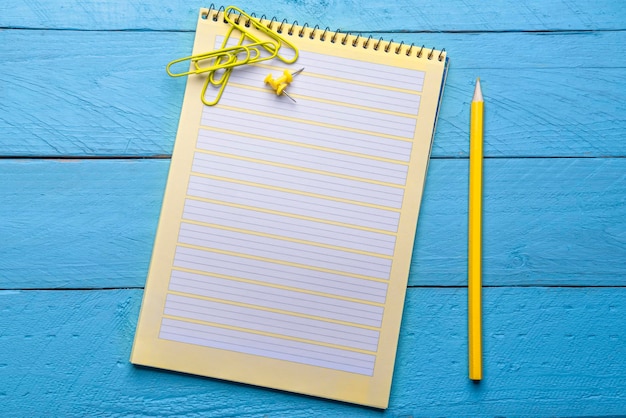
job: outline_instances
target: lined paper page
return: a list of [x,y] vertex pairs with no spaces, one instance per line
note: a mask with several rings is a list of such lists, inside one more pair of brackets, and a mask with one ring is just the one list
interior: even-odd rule
[[382,208],[360,205],[346,201],[342,201],[314,195],[294,195],[293,191],[286,191],[268,188],[261,185],[244,184],[215,178],[208,178],[192,175],[189,180],[188,193],[190,197],[202,198],[237,205],[245,205],[253,201],[255,208],[307,217],[316,220],[339,223],[384,231],[396,232],[399,219],[399,212]]
[[257,355],[343,371],[367,375],[372,375],[375,359],[374,355],[313,344],[259,334],[220,327],[164,318],[162,323],[160,336],[165,339],[233,351],[241,353]]
[[[379,331],[363,328],[357,328],[322,320],[290,315],[249,307],[170,294],[167,298],[165,310],[165,314],[173,316],[181,316],[212,323],[239,327],[241,323],[241,318],[245,316],[247,328],[257,331],[272,333],[279,331],[282,335],[305,340],[322,342],[334,345],[371,351],[376,351],[378,343]],[[244,286],[242,290],[247,292],[258,290],[253,287],[249,289]],[[224,280],[226,286],[231,286],[231,281]],[[178,276],[171,281],[179,281]]]
[[[288,88],[298,103],[274,95],[262,82],[270,70],[278,77],[277,69],[264,66],[245,66],[233,71],[218,106],[204,107],[195,146],[175,255],[159,337],[169,340],[369,376],[373,375],[400,219],[424,77],[424,72],[301,51],[299,61],[305,69]],[[349,79],[341,79],[338,68],[349,74]]]
[[192,199],[187,199],[185,203],[184,215],[185,219],[211,224],[217,223],[225,227],[246,229],[252,232],[277,235],[298,240],[311,241],[332,246],[364,251],[374,251],[383,255],[392,256],[395,246],[395,235],[360,229],[313,220],[299,219],[284,215],[265,212]]
[[[281,37],[278,55],[272,58],[274,35],[258,30],[253,22],[243,31],[224,20],[224,10],[200,9],[193,50],[194,57],[227,46],[261,43],[260,49],[249,49],[253,62],[212,73],[192,74],[187,79],[182,109],[131,358],[132,363],[383,408],[388,406],[401,319],[421,198],[447,66],[446,52],[387,42],[267,19],[259,21]],[[277,93],[264,82],[269,73],[276,79],[304,68],[285,89],[295,101]],[[217,64],[214,58],[188,62],[191,69]],[[296,63],[286,64],[280,57],[295,58],[294,44],[300,54]],[[227,75],[228,82],[220,86],[219,77]],[[237,61],[247,54],[240,48]],[[227,15],[239,21],[233,10]]]

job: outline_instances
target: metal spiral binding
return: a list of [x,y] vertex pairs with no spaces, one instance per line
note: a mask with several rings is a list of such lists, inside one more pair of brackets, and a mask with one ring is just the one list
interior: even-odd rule
[[[267,22],[266,26],[280,34],[284,33],[289,36],[295,36],[303,37],[307,29],[310,31],[308,37],[312,40],[316,38],[318,32],[322,32],[317,39],[325,43],[327,36],[330,36],[330,43],[336,43],[338,39],[342,45],[346,45],[351,32],[341,32],[339,28],[333,32],[328,26],[322,31],[320,26],[316,25],[311,28],[306,21],[296,33],[294,29],[298,24],[297,20],[289,23],[287,19],[283,19],[280,24],[275,16],[268,20],[264,14],[258,20],[262,22]],[[425,54],[425,59],[432,60],[435,56],[435,48],[426,48],[424,44],[418,47],[412,42],[404,53],[407,56],[411,56],[414,49],[418,50],[415,56],[420,59]],[[405,45],[403,40],[391,50],[393,39],[387,42],[381,37],[372,45],[372,49],[376,51],[380,49],[381,43],[386,43],[382,50],[386,53],[394,53],[399,55]],[[207,13],[202,15],[203,20],[210,18],[217,23],[219,14],[224,12],[225,9],[223,5],[216,9],[214,4],[210,4]],[[363,41],[361,46],[365,49],[369,48],[373,38],[371,35]],[[357,47],[361,38],[361,34],[357,33],[355,38],[350,43],[352,47]],[[440,50],[436,60],[441,61],[445,58],[445,48]],[[238,24],[241,17],[241,15],[235,18],[235,22]],[[246,27],[249,27],[250,21],[244,23]],[[249,15],[256,18],[256,14],[252,13]]]

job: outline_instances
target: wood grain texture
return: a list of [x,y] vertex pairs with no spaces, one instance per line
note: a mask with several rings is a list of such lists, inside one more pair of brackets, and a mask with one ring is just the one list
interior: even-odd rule
[[[144,286],[169,160],[91,160],[57,161],[1,160],[0,165],[0,236],[4,237],[0,271],[0,288],[83,288]],[[626,268],[626,159],[488,159],[484,165],[483,281],[488,286],[575,285],[623,285]],[[467,160],[431,160],[417,232],[410,281],[411,286],[457,286],[466,284],[467,232]]]
[[12,354],[0,360],[0,414],[5,417],[22,416],[99,416],[103,415],[144,416],[287,416],[292,417],[461,416],[558,416],[623,414],[626,401],[626,346],[624,342],[626,289],[492,288],[484,290],[484,380],[478,385],[472,384],[466,377],[466,289],[443,289],[421,288],[408,291],[389,409],[381,411],[227,382],[132,366],[128,360],[142,292],[138,290],[86,291],[0,291],[0,352]]
[[[164,71],[165,62],[190,53],[193,33],[34,31],[0,31],[0,54],[4,59],[5,72],[0,73],[0,116],[0,154],[12,156],[149,156],[170,154],[175,136],[185,80],[169,78]],[[475,76],[481,75],[487,104],[484,155],[502,157],[552,156],[626,156],[626,146],[623,135],[626,128],[626,56],[621,51],[626,40],[626,32],[559,35],[499,34],[432,34],[416,36],[405,34],[379,34],[409,43],[418,40],[429,45],[445,45],[453,58],[442,106],[433,152],[434,157],[466,158],[468,154],[468,112]],[[608,54],[614,58],[608,66],[598,66]],[[469,44],[473,53],[466,53]]]
[[[354,0],[279,0],[269,3],[258,0],[251,0],[242,5],[247,12],[288,19],[340,28],[351,31],[379,30],[416,31],[422,30],[439,31],[499,31],[526,30],[543,31],[588,29],[624,29],[626,13],[620,2],[605,0],[594,1],[592,8],[586,0],[555,0],[551,1],[533,0],[522,2],[503,0],[478,3],[461,0],[446,1],[430,0],[421,1],[419,5],[409,0],[398,0],[394,1],[372,0],[365,2]],[[197,12],[200,7],[208,7],[209,3],[202,1],[186,1],[150,2],[118,0],[102,1],[95,0],[47,1],[8,0],[0,4],[0,27],[21,28],[108,30],[136,29],[141,30],[194,30]]]
[[[3,48],[12,52],[6,54],[8,71],[0,76],[3,98],[1,108],[6,117],[0,119],[0,148],[14,155],[49,155],[56,156],[79,155],[150,155],[171,153],[182,102],[185,80],[171,79],[165,74],[163,53],[189,36],[180,34],[171,34],[167,37],[154,33],[143,33],[141,43],[134,34],[107,35],[76,32],[64,32],[28,31],[26,38],[21,30],[0,32]],[[23,53],[32,45],[38,45],[32,52],[39,51],[37,58]]]
[[[549,416],[601,416],[626,414],[626,139],[626,6],[613,0],[448,1],[308,0],[247,1],[242,7],[247,11],[421,45],[447,48],[451,61],[418,228],[389,411],[380,411],[238,384],[137,367],[128,362],[169,162],[140,159],[147,156],[168,156],[173,146],[185,81],[166,77],[164,64],[191,51],[198,9],[211,2],[114,0],[0,1],[0,156],[27,157],[21,160],[0,159],[0,290],[0,313],[0,416],[266,416],[270,417]],[[468,110],[476,76],[481,76],[486,100],[484,208],[484,380],[476,386],[467,379],[466,291]],[[140,158],[127,160],[80,160],[91,156]],[[36,159],[70,156],[76,160]]]
[[0,160],[0,176],[3,180],[0,186],[0,233],[3,249],[0,261],[0,287],[5,288],[32,287],[36,288],[142,286],[146,279],[138,280],[137,273],[146,274],[163,194],[169,161],[148,160],[97,161]]
[[[626,226],[622,223],[626,216],[626,159],[494,159],[484,161],[483,182],[483,283],[488,286],[535,285],[624,285],[626,266]],[[411,285],[444,283],[463,286],[467,280],[467,223],[468,161],[435,160],[431,162],[416,237],[410,280]]]

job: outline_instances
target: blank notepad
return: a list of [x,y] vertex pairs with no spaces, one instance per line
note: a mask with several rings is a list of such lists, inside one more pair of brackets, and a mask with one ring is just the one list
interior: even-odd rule
[[[234,68],[218,105],[205,107],[198,97],[205,79],[200,75],[189,77],[152,259],[131,359],[134,363],[314,395],[383,408],[387,406],[414,236],[446,65],[445,53],[428,50],[418,57],[419,48],[383,43],[378,50],[354,37],[346,36],[346,44],[320,39],[321,32],[294,26],[292,40],[301,51],[297,62],[290,67],[277,60]],[[201,10],[193,54],[220,47],[229,28],[215,11]],[[263,80],[268,73],[279,76],[285,68],[292,71],[305,68],[287,88],[297,104],[265,87]]]

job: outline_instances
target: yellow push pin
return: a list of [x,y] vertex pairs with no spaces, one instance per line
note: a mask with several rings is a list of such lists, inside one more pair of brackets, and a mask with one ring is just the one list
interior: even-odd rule
[[291,74],[288,70],[284,70],[283,75],[278,78],[279,79],[274,79],[272,74],[268,74],[264,80],[265,83],[270,85],[275,91],[277,95],[283,94],[293,101],[295,103],[296,101],[289,95],[285,89],[292,81],[295,76],[302,72],[305,68],[302,68]]

